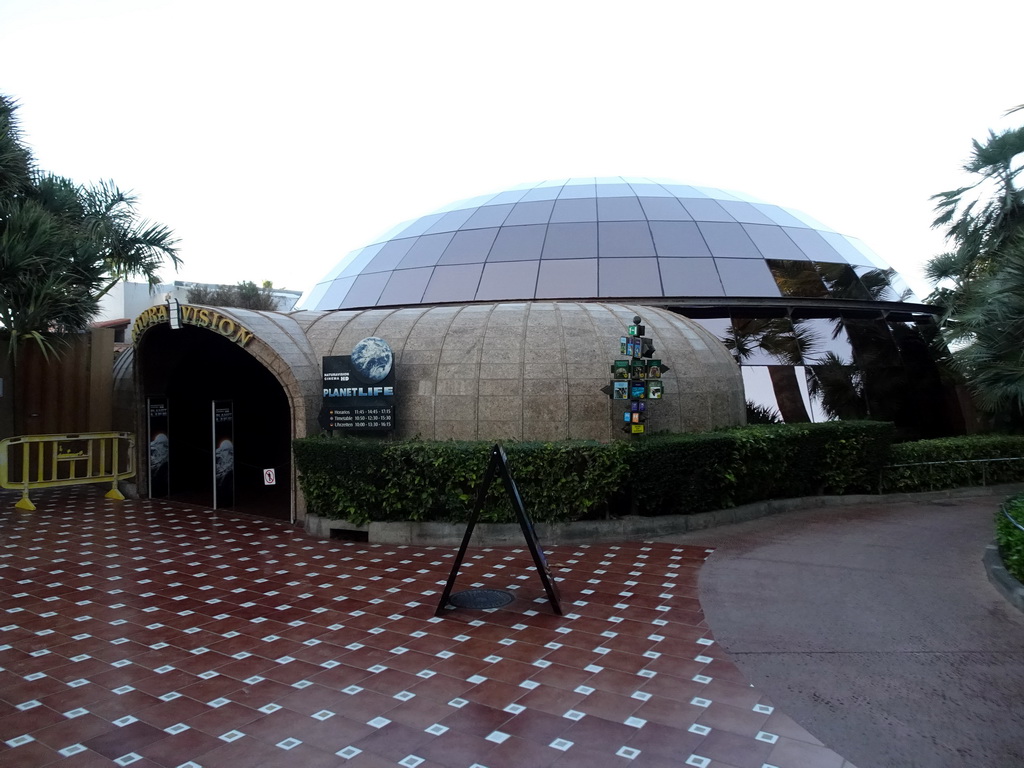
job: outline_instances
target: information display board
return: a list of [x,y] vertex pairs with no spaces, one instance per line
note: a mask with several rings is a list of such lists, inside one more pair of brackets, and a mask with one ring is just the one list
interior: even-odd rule
[[213,509],[225,508],[234,506],[235,486],[235,458],[233,401],[227,400],[212,401],[212,425],[213,473],[214,484]]
[[377,337],[367,337],[356,344],[351,355],[323,357],[323,402],[319,417],[320,426],[327,430],[352,431],[386,431],[394,429],[395,374],[393,353],[386,341]]
[[149,439],[149,498],[167,498],[170,492],[170,476],[169,409],[167,397],[150,397],[147,401],[148,435]]
[[635,316],[632,324],[627,327],[627,335],[619,337],[619,354],[627,356],[627,359],[618,359],[613,361],[610,368],[612,378],[608,386],[601,388],[614,400],[629,401],[629,409],[623,413],[623,430],[632,435],[642,435],[646,433],[647,401],[660,400],[664,392],[662,378],[669,369],[660,358],[653,358],[655,351],[652,339],[645,336],[646,328],[639,316]]

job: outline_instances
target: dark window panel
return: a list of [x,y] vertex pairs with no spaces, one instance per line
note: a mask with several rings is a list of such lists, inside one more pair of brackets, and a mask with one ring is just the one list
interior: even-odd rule
[[488,262],[539,260],[545,239],[546,227],[542,225],[514,226],[505,226],[500,229],[488,256]]
[[476,208],[455,210],[444,214],[441,219],[426,230],[425,234],[433,234],[445,232],[451,232],[460,228],[473,214]]
[[843,324],[851,344],[856,365],[867,372],[869,376],[878,374],[878,370],[890,370],[902,367],[902,361],[888,325],[883,319],[844,319]]
[[541,262],[536,295],[537,299],[554,298],[590,298],[598,296],[598,259],[569,259],[567,260],[546,260]]
[[669,258],[659,260],[665,296],[691,297],[696,296],[724,296],[725,292],[713,259],[709,258],[691,258],[687,259]]
[[399,264],[397,269],[406,269],[420,267],[432,266],[436,264],[453,238],[453,233],[447,232],[445,233],[421,236],[407,253]]
[[554,205],[554,200],[540,200],[542,201],[522,202],[517,204],[504,222],[504,226],[534,224],[548,224]]
[[853,362],[852,348],[844,326],[839,319],[819,318],[809,318],[796,321],[803,361],[805,365],[819,365],[831,362],[850,366]]
[[596,202],[593,198],[585,199],[560,199],[555,202],[550,220],[552,223],[561,222],[588,222],[597,220],[597,211]]
[[446,265],[472,263],[481,263],[485,261],[499,231],[497,228],[485,229],[459,230],[454,236],[438,262],[441,265]]
[[733,315],[731,327],[726,331],[729,335],[726,344],[734,353],[741,365],[795,365],[801,363],[801,349],[791,321],[785,317],[748,317]]
[[766,263],[760,260],[722,259],[715,260],[727,296],[738,296],[779,297],[781,293]]
[[[713,318],[688,318],[693,322],[699,325],[710,333],[720,341],[724,343],[727,339],[731,338],[731,333],[729,330],[731,327],[731,319],[722,317],[717,317]],[[664,264],[662,264],[663,270],[663,280],[664,278]]]
[[717,258],[742,259],[763,259],[762,254],[756,247],[741,225],[736,223],[698,222],[698,227],[713,256]]
[[893,302],[900,301],[903,288],[898,289],[893,285],[895,273],[891,270],[881,270],[873,268],[857,267],[850,268],[859,280],[860,284],[864,286],[867,295],[876,300]]
[[635,257],[652,257],[656,255],[647,221],[637,222],[625,222],[603,222],[598,224],[598,254],[600,258]]
[[608,197],[606,198],[599,198],[597,202],[598,216],[598,221],[630,221],[645,220],[646,216],[636,197]]
[[696,224],[691,221],[649,221],[658,257],[710,257],[711,253]]
[[723,209],[737,221],[742,223],[757,224],[775,224],[765,214],[756,208],[751,203],[739,201],[724,201],[719,201]]
[[552,224],[548,226],[544,245],[542,259],[567,259],[594,258],[598,256],[597,245],[597,223],[570,223]]
[[741,365],[741,371],[744,387],[744,395],[747,402],[762,410],[781,418],[777,395],[772,380],[769,367],[765,365]]
[[479,229],[502,226],[509,214],[514,208],[513,204],[509,203],[502,205],[490,205],[479,208],[472,214],[460,228],[462,230]]
[[398,240],[392,240],[386,243],[363,270],[362,274],[390,271],[395,268],[413,246],[418,238],[407,238]]
[[414,269],[398,270],[393,272],[378,301],[377,305],[391,305],[416,304],[421,302],[427,284],[433,272],[433,266]]
[[791,227],[783,227],[784,231],[811,260],[819,262],[846,263],[845,259],[830,245],[826,242],[818,232],[808,229],[802,229]]
[[633,259],[600,259],[598,268],[599,274],[599,296],[604,297],[658,297],[663,296],[657,258],[635,258]]
[[482,301],[490,301],[520,299],[528,300],[534,298],[539,264],[538,260],[527,262],[508,262],[486,263],[475,299]]
[[809,261],[808,257],[780,227],[774,225],[766,226],[755,224],[743,224],[743,229],[764,257],[769,259]]
[[688,198],[679,200],[687,211],[697,222],[727,222],[734,223],[735,221],[717,201],[708,199]]
[[870,289],[859,277],[849,265],[834,263],[816,263],[815,266],[821,275],[829,294],[835,298],[853,300],[866,301],[872,299],[872,293],[883,292],[888,289],[888,283],[883,273],[874,276],[875,280]]
[[364,274],[357,277],[352,287],[341,304],[339,308],[364,307],[370,307],[375,306],[391,274],[389,271],[381,273]]
[[673,197],[642,197],[638,198],[647,218],[652,221],[656,220],[667,221],[692,221],[692,216],[688,213],[679,200]]
[[818,271],[811,262],[804,260],[767,260],[767,264],[782,295],[788,297],[819,298],[827,298],[829,294]]
[[895,271],[889,270],[890,284],[893,290],[898,296],[900,301],[913,302],[920,302],[920,300],[906,281]]
[[483,268],[483,263],[436,266],[428,283],[422,299],[423,303],[450,302],[469,302],[474,300]]

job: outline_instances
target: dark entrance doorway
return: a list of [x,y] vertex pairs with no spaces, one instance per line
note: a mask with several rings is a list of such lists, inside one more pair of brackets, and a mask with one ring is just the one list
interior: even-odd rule
[[[278,380],[244,349],[219,334],[188,325],[175,330],[164,324],[148,329],[136,350],[144,397],[167,397],[168,417],[169,499],[209,506],[213,505],[214,462],[212,402],[229,400],[233,404],[235,497],[232,510],[280,519],[290,518],[290,414],[286,396]],[[277,485],[264,485],[264,469],[276,469]]]

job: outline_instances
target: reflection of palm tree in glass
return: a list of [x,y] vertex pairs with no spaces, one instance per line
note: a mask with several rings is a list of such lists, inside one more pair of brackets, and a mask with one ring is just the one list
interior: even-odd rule
[[[856,365],[845,364],[837,355],[829,353],[814,361],[810,361],[809,386],[812,393],[820,398],[822,408],[830,418],[850,419],[867,418],[897,419],[904,398],[911,390],[897,345],[886,322],[880,318],[872,320],[847,320],[833,317],[833,340],[845,331]],[[859,274],[852,267],[836,264],[817,264],[818,269],[829,292],[835,298],[862,301],[893,301],[904,297],[896,293],[892,285],[894,271],[890,269],[869,269]]]
[[863,419],[868,417],[868,404],[864,392],[864,374],[854,366],[845,364],[841,358],[833,352],[827,352],[812,365],[808,367],[808,385],[811,396],[818,398],[822,408],[829,419]]
[[781,417],[787,422],[806,422],[810,421],[803,399],[797,376],[796,366],[802,365],[803,354],[814,341],[813,334],[808,334],[806,328],[797,327],[786,317],[771,318],[735,318],[727,330],[726,346],[731,350],[740,362],[749,361],[758,350],[770,356],[777,364],[767,366]]

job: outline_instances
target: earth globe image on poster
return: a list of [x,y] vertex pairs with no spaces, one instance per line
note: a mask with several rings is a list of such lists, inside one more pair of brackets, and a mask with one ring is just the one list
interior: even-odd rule
[[358,378],[369,384],[373,384],[383,381],[392,370],[394,358],[393,353],[387,342],[378,337],[367,337],[358,342],[352,350],[351,359],[352,366]]

